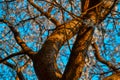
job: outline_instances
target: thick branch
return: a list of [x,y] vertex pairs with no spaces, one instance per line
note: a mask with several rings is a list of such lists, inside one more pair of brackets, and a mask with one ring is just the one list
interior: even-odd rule
[[[33,58],[33,63],[35,71],[38,77],[38,79],[43,80],[59,80],[57,79],[61,78],[61,74],[59,70],[58,69],[56,62],[56,60],[59,50],[64,43],[74,35],[76,34],[81,26],[81,24],[79,24],[79,21],[75,19],[73,20],[68,23],[62,25],[56,28],[54,32],[53,30],[53,33],[48,37],[46,41],[43,45],[41,49],[38,53],[38,54],[35,55],[35,58]],[[38,61],[39,58],[39,63]],[[45,76],[46,75],[48,76]]]
[[103,80],[120,80],[120,72],[116,73],[115,73],[107,77],[103,78]]
[[23,50],[24,51],[25,51],[29,54],[35,54],[35,52],[31,51],[33,50],[29,48],[24,41],[20,38],[20,34],[19,33],[15,28],[16,27],[12,27],[14,26],[8,21],[4,19],[0,19],[0,22],[2,22],[8,25],[8,26],[13,33],[14,35],[14,37],[16,41],[21,47]]
[[94,28],[90,27],[86,29],[83,30],[85,31],[80,32],[82,31],[79,32],[76,40],[73,46],[72,51],[70,55],[70,56],[69,60],[65,69],[65,71],[63,75],[61,80],[78,80],[80,77],[82,73],[84,67],[86,54],[87,52],[87,50],[91,42],[92,37],[93,33],[93,29]]
[[93,43],[92,45],[95,50],[95,56],[97,60],[106,65],[110,68],[114,70],[116,72],[118,72],[118,70],[113,64],[108,61],[105,60],[100,56],[99,49],[96,43]]
[[85,11],[81,14],[85,17],[82,17],[86,19],[88,20],[88,19],[92,21],[93,23],[98,25],[98,24],[104,20],[111,11],[115,5],[117,1],[117,0],[112,1],[114,0],[101,0],[103,1],[99,0],[101,1],[97,0],[90,0],[88,6],[90,7],[84,7],[85,1],[86,1],[86,3],[88,3],[87,0],[84,1],[83,2],[82,4],[83,8],[86,8],[81,10]]
[[51,16],[49,12],[44,12],[44,10],[39,6],[32,1],[34,0],[28,0],[29,3],[39,11],[42,13],[40,14],[42,14],[53,23],[57,26],[61,25],[60,24],[55,18]]
[[[69,22],[62,25],[61,25],[54,30],[53,32],[47,39],[43,45],[41,49],[38,53],[38,54],[35,55],[35,58],[31,59],[33,60],[33,65],[36,73],[39,80],[59,80],[57,79],[61,78],[61,74],[59,70],[58,69],[56,62],[56,60],[59,50],[64,43],[72,37],[80,30],[82,31],[85,28],[81,26],[85,26],[87,24],[82,25],[82,20],[81,20],[82,18],[84,22],[84,17],[87,17],[86,19],[91,19],[95,25],[98,21],[99,23],[107,16],[114,5],[115,4],[111,4],[107,7],[103,9],[107,12],[100,13],[102,14],[102,19],[97,18],[97,16],[93,9],[92,11],[91,9],[91,11],[86,13],[87,14],[83,16],[83,17],[74,19],[70,21]],[[82,65],[81,70],[83,66],[84,65]],[[88,24],[87,28],[89,26]],[[83,48],[86,49],[88,48]],[[83,59],[82,57],[81,60]],[[90,16],[88,17],[86,16]],[[85,44],[84,46],[86,46]],[[39,59],[39,63],[38,61]]]

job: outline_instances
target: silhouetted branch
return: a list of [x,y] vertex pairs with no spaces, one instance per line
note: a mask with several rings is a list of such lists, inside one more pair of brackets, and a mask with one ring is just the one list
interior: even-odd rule
[[6,1],[0,1],[0,3],[4,3],[5,2],[9,3],[17,0],[12,0],[8,1],[4,0]]
[[30,20],[34,20],[34,19],[39,17],[39,15],[35,16],[24,20],[19,21],[19,23],[18,23],[14,26],[18,26],[20,24],[26,23],[25,22]]
[[7,60],[15,56],[21,55],[26,53],[22,52],[24,51],[21,51],[10,55],[5,58],[0,60],[0,63],[2,63]]
[[10,31],[8,31],[4,36],[0,38],[1,39],[2,39],[10,33]]
[[[6,61],[3,61],[2,63],[13,69],[14,69],[16,68],[17,67],[12,64]],[[0,58],[0,61],[4,59]]]

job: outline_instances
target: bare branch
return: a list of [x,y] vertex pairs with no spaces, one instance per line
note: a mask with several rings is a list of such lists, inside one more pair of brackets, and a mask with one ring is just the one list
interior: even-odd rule
[[[55,80],[61,78],[62,74],[61,74],[57,65],[56,60],[59,50],[61,47],[67,40],[68,38],[68,40],[74,35],[78,32],[79,28],[83,27],[82,26],[80,22],[79,24],[80,21],[78,19],[74,19],[70,21],[69,22],[64,24],[60,26],[55,29],[54,30],[52,34],[48,37],[46,41],[43,45],[41,49],[42,50],[39,50],[38,54],[35,55],[35,58],[33,58],[33,64],[36,74],[38,78],[38,79],[43,80],[48,80],[50,79]],[[66,32],[68,34],[65,34],[65,30]],[[48,75],[46,78],[45,75]],[[67,37],[65,36],[68,35]],[[38,61],[39,58],[39,63]],[[49,64],[49,68],[48,66]],[[50,74],[52,75],[49,75]]]
[[14,37],[16,41],[21,47],[23,50],[24,51],[25,51],[29,54],[35,54],[35,52],[31,51],[33,50],[29,48],[24,41],[20,38],[20,34],[19,33],[15,28],[16,27],[12,27],[14,26],[8,21],[4,19],[0,19],[0,22],[2,22],[8,25],[8,26],[13,33],[14,35]]
[[[16,71],[17,75],[17,79],[20,80],[25,80],[25,79],[22,72],[21,71],[17,72],[19,71]],[[16,66],[6,61],[5,61],[2,63],[14,70],[16,70]],[[0,58],[0,61],[4,59]]]
[[[107,0],[97,1],[99,0],[96,1],[90,0],[92,1],[88,1],[90,2],[88,6],[90,7],[85,7],[85,11],[84,9],[81,9],[85,12],[82,13],[82,16],[84,16],[84,18],[89,19],[87,18],[91,18],[91,19],[94,24],[98,24],[106,18],[107,16],[111,11],[117,2],[117,0],[112,1],[114,0]],[[82,3],[84,7],[84,5],[85,3]],[[86,1],[87,4],[89,2]],[[93,3],[95,2],[96,4]],[[92,6],[89,6],[90,5]]]
[[5,58],[0,60],[0,63],[2,63],[7,60],[15,56],[22,55],[23,54],[27,54],[23,51],[21,51],[10,55]]
[[44,1],[51,4],[55,6],[56,7],[57,7],[66,12],[72,17],[74,18],[78,17],[80,17],[71,12],[67,10],[60,4],[55,0],[54,1],[54,3],[48,2],[50,1]]
[[50,4],[52,5],[49,7],[47,12],[50,13],[52,10],[54,6],[55,5]]
[[[24,64],[23,66],[17,69],[17,76],[16,76],[16,80],[26,80],[23,78],[22,77],[24,77],[24,76],[21,76],[21,78],[18,76],[21,75],[21,71],[23,71],[27,67],[29,62],[30,62],[30,59],[28,59]],[[22,78],[22,79],[21,78]]]
[[6,1],[0,1],[0,3],[4,3],[5,2],[9,3],[17,0],[12,0],[8,1],[4,0]]
[[110,68],[114,70],[115,72],[119,72],[118,68],[116,68],[113,64],[108,61],[105,60],[100,56],[99,49],[96,43],[93,43],[92,46],[95,50],[95,56],[97,60],[106,65]]
[[[12,64],[6,61],[5,61],[2,63],[13,69],[14,69],[16,68],[17,67]],[[0,61],[4,59],[0,58]]]
[[42,14],[53,23],[57,26],[61,25],[60,24],[55,18],[51,16],[49,12],[44,12],[42,8],[33,2],[33,0],[28,0],[29,3],[39,11],[42,13],[40,14]]
[[22,71],[28,66],[28,62],[29,64],[31,59],[28,59],[24,64],[21,68],[20,66],[20,70]]
[[23,20],[19,21],[15,26],[19,26],[18,25],[26,22],[27,21],[34,20],[40,16],[38,15],[33,17]]
[[[58,67],[56,63],[56,59],[59,51],[62,45],[68,40],[76,34],[79,30],[81,31],[86,27],[82,27],[86,25],[87,24],[82,24],[82,20],[84,20],[84,18],[82,17],[88,17],[86,18],[87,20],[90,19],[94,21],[95,22],[91,22],[95,24],[97,23],[97,20],[100,22],[107,16],[114,5],[115,4],[110,4],[112,5],[109,5],[110,8],[109,11],[107,7],[106,13],[103,13],[102,19],[98,19],[96,13],[93,12],[96,10],[93,10],[89,12],[87,12],[87,14],[83,16],[80,17],[82,18],[79,18],[79,17],[75,19],[75,18],[72,20],[62,25],[61,25],[55,29],[51,35],[50,35],[42,46],[41,50],[39,50],[38,54],[34,55],[37,57],[33,59],[33,64],[36,74],[38,78],[38,79],[43,80],[50,80],[48,79],[56,80],[60,78],[62,78],[58,76],[58,73],[61,77],[60,71],[59,73]],[[65,30],[67,34],[67,38],[65,32]],[[90,25],[86,26],[89,27],[90,27]],[[81,71],[83,66],[82,64]],[[75,71],[72,68],[73,72]],[[38,64],[38,60],[39,58],[39,62]],[[76,71],[78,69],[77,67]],[[95,14],[90,14],[93,13]],[[95,18],[96,20],[93,19]],[[45,76],[48,75],[47,77]],[[88,16],[89,14],[89,18]],[[49,68],[48,66],[49,64]],[[69,72],[69,69],[68,70]]]
[[103,80],[120,80],[120,72],[116,72],[118,73],[115,73],[107,77],[103,78]]
[[94,29],[91,27],[88,28],[83,30],[85,31],[82,31],[82,34],[81,31],[79,32],[76,40],[73,46],[72,51],[70,55],[70,57],[66,67],[63,75],[61,80],[78,80],[80,77],[82,73],[84,67],[85,61],[86,53],[91,42]]

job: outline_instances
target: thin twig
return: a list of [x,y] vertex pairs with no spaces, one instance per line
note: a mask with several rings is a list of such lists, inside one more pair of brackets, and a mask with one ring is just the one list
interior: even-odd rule
[[2,63],[7,60],[15,56],[21,55],[26,53],[22,52],[24,51],[21,51],[10,55],[5,58],[0,60],[0,63]]
[[44,12],[44,10],[39,6],[32,1],[34,0],[28,0],[29,3],[35,8],[39,11],[40,11],[42,15],[43,15],[53,23],[57,26],[61,25],[60,24],[55,18],[51,16],[49,12]]

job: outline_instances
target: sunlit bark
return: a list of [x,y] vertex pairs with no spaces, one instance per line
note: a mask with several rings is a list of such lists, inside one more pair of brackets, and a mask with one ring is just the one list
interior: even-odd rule
[[76,40],[72,49],[68,63],[64,72],[63,76],[61,80],[76,80],[81,77],[82,72],[84,67],[86,54],[87,52],[87,50],[91,42],[92,36],[94,29],[91,27],[88,28],[81,32],[79,32]]
[[120,71],[119,73],[115,73],[103,79],[104,80],[120,80]]
[[[88,19],[92,20],[93,24],[97,24],[101,22],[101,21],[105,19],[105,18],[109,13],[111,9],[112,9],[115,4],[116,1],[112,2],[111,0],[111,4],[106,3],[106,1],[105,1],[98,3],[100,5],[97,5],[97,6],[92,3],[89,3],[90,5],[93,4],[93,6],[88,7],[88,9],[83,12],[83,14],[80,20],[78,17],[78,19],[74,19],[65,24],[62,25],[56,28],[52,34],[51,34],[43,45],[41,50],[37,53],[33,59],[33,62],[34,68],[39,80],[56,80],[60,78],[61,78],[62,75],[58,69],[56,62],[56,58],[59,51],[59,50],[63,44],[77,33],[81,28],[83,26],[81,21],[82,19],[85,20],[83,19],[90,20]],[[98,15],[97,9],[99,9],[99,8],[102,13],[98,12],[101,14]],[[84,60],[84,59],[81,54],[80,56],[77,57],[81,57],[80,60]],[[80,65],[81,67],[81,68],[85,67]],[[100,6],[104,6],[104,8],[103,8]],[[84,48],[85,49],[87,50],[87,48]],[[96,17],[99,16],[99,18]],[[84,47],[86,45],[82,46]],[[67,78],[70,79],[70,78],[71,77]],[[86,26],[89,27],[91,26]],[[75,78],[76,79],[79,77]],[[84,65],[84,62],[83,63]],[[77,69],[76,70],[77,72]]]
[[[59,80],[57,79],[66,80],[76,80],[81,77],[82,72],[84,67],[85,61],[84,61],[88,48],[91,43],[92,36],[94,31],[94,26],[97,25],[103,21],[110,12],[115,5],[115,4],[117,0],[81,0],[82,8],[81,15],[63,24],[60,24],[60,22],[56,20],[53,16],[50,15],[49,10],[48,12],[44,12],[44,10],[36,4],[32,1],[34,0],[28,0],[29,3],[36,9],[41,12],[42,16],[43,15],[49,20],[56,25],[56,27],[53,32],[46,40],[42,47],[37,53],[33,51],[32,51],[20,37],[20,35],[19,33],[13,25],[8,21],[4,19],[0,19],[0,22],[5,23],[13,33],[14,35],[14,37],[17,43],[27,55],[31,58],[33,62],[33,66],[36,74],[39,80]],[[73,36],[77,34],[77,37],[72,49],[69,60],[66,67],[65,72],[62,74],[58,68],[56,61],[60,49],[63,45],[63,44],[73,37]],[[113,74],[111,77],[115,78],[114,77],[114,75],[116,76],[117,74]],[[105,78],[105,80],[109,79],[109,77],[107,78]],[[5,58],[6,61],[9,58]],[[53,0],[55,1],[57,0]],[[18,74],[19,76],[19,73]],[[21,73],[20,74],[21,76]]]

